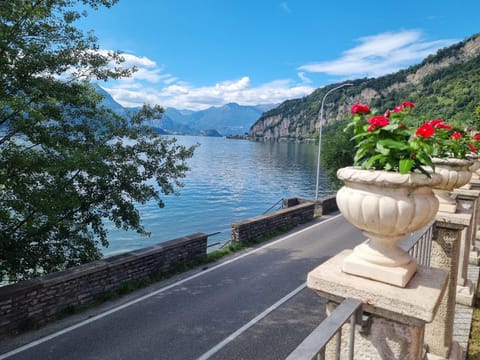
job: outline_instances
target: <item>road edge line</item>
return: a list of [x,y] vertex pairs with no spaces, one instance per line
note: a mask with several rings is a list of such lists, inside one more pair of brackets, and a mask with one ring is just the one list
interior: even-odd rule
[[0,354],[0,360],[3,360],[48,341],[84,326],[114,313],[135,304],[173,288],[184,283],[222,267],[269,247],[286,240],[296,235],[307,231],[315,227],[326,223],[342,215],[339,214],[332,217],[280,238],[269,243],[228,260],[198,273],[147,294],[99,314],[63,329],[26,344],[2,354]]

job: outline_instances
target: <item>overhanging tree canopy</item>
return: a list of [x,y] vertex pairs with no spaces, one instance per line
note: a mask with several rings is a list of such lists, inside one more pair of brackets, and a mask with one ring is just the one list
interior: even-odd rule
[[108,219],[120,228],[146,234],[135,204],[155,200],[163,207],[160,195],[174,193],[188,169],[186,162],[193,154],[193,148],[185,148],[171,139],[162,138],[150,128],[143,125],[145,120],[161,116],[163,108],[144,106],[142,110],[131,114],[118,114],[101,105],[102,96],[96,92],[92,82],[129,76],[136,69],[125,69],[120,66],[123,60],[120,53],[99,51],[95,37],[79,30],[73,23],[85,14],[78,9],[96,9],[101,6],[111,7],[117,0],[12,0],[2,2],[0,9],[0,277],[6,275],[11,280],[33,277],[39,272],[52,272],[102,257],[98,245],[109,245],[104,220]]

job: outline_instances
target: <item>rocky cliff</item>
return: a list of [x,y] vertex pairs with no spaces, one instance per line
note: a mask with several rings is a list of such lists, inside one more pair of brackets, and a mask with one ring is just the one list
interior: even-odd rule
[[[450,118],[457,122],[464,122],[473,117],[475,106],[480,104],[480,35],[478,34],[450,47],[440,50],[434,55],[429,56],[421,63],[398,72],[377,78],[367,78],[347,81],[355,85],[330,93],[324,105],[324,118],[327,125],[332,122],[346,117],[352,104],[358,101],[380,108],[392,107],[403,100],[416,102],[419,112],[427,116]],[[337,83],[316,90],[308,96],[301,99],[289,100],[262,115],[251,127],[249,133],[250,138],[257,141],[285,141],[308,142],[314,141],[318,132],[320,103],[326,92],[342,83]]]

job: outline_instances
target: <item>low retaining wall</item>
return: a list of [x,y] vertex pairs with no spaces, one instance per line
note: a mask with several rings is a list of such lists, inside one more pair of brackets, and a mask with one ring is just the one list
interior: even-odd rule
[[313,202],[315,205],[315,209],[314,216],[319,216],[326,215],[338,211],[338,207],[336,201],[336,195],[333,195],[316,200],[307,199],[295,197],[293,198],[284,199],[283,204],[284,207],[290,207],[295,206],[300,204],[311,203]]
[[232,241],[241,242],[255,239],[265,235],[267,233],[293,226],[312,220],[314,216],[315,203],[311,202],[301,204],[282,209],[277,211],[238,222],[232,224]]
[[157,244],[149,247],[110,257],[66,270],[0,288],[0,337],[16,333],[19,327],[29,322],[41,325],[55,318],[59,311],[66,308],[91,302],[103,294],[117,290],[126,282],[137,280],[170,270],[180,263],[196,259],[205,255],[207,247],[207,234],[198,233],[192,235]]

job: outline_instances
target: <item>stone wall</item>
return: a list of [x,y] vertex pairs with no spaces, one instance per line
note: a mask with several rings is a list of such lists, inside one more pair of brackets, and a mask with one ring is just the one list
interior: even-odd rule
[[268,214],[255,217],[238,222],[232,224],[232,241],[241,242],[255,239],[263,236],[269,233],[297,225],[313,219],[315,206],[314,202],[309,202],[285,208]]
[[34,322],[41,325],[55,318],[59,311],[66,308],[89,303],[103,294],[117,290],[126,282],[137,280],[170,270],[180,263],[196,259],[205,255],[207,247],[207,234],[198,233],[192,235],[157,244],[149,247],[110,257],[66,270],[0,288],[0,338],[9,335],[15,334],[20,326]]
[[332,213],[338,211],[338,207],[336,201],[336,195],[333,195],[316,200],[307,199],[295,197],[293,198],[288,198],[283,200],[283,207],[290,207],[295,206],[300,204],[311,203],[313,202],[315,205],[315,209],[314,216],[320,216]]
[[324,215],[329,214],[333,212],[335,212],[339,210],[336,201],[336,195],[331,195],[331,196],[323,198],[318,200],[320,208],[322,209],[322,211],[320,215]]

